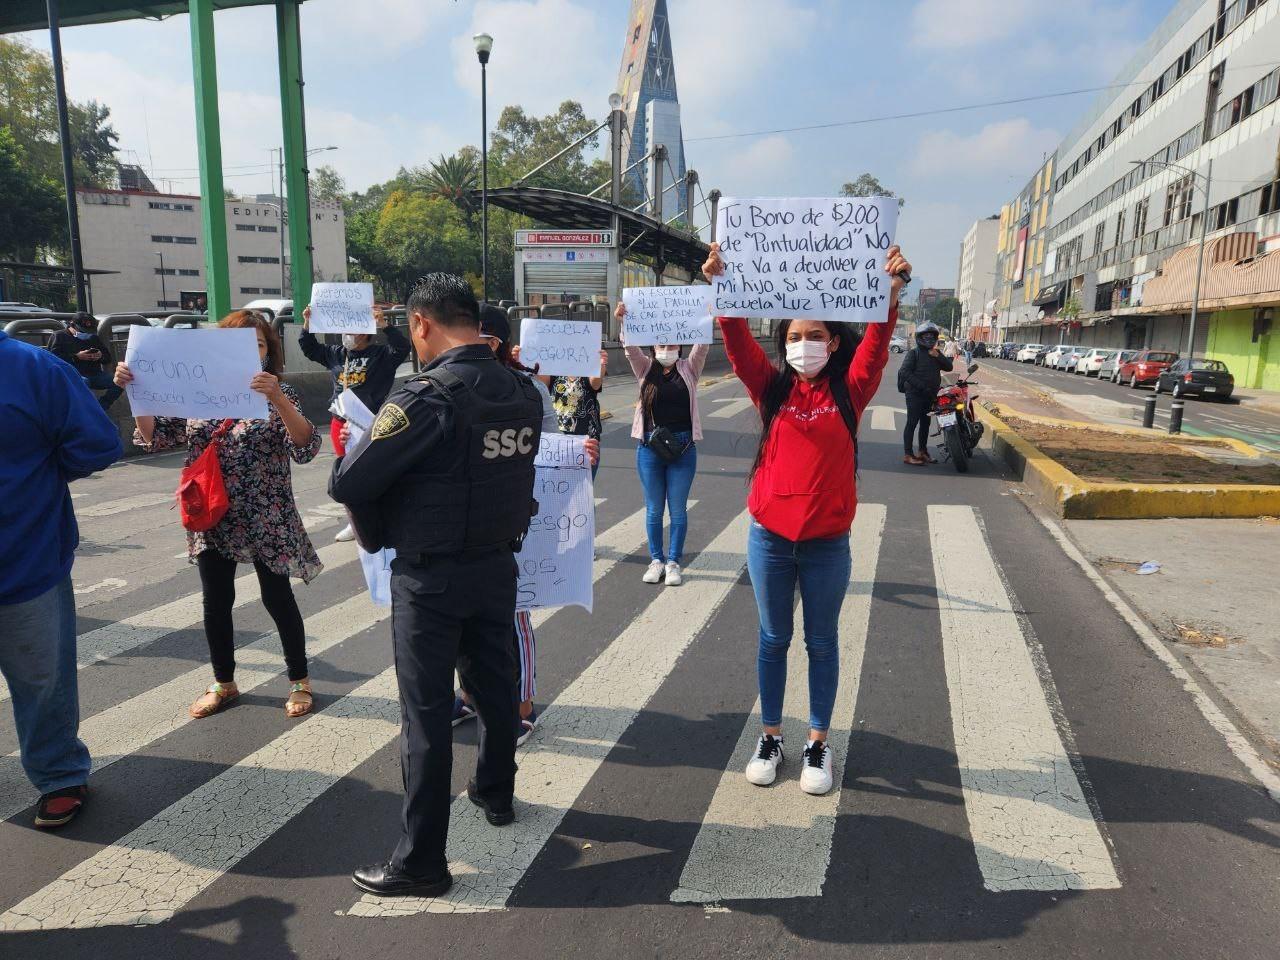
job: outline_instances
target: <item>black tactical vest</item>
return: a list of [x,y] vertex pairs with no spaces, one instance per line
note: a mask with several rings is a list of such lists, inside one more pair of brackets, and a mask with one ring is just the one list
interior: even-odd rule
[[402,476],[379,501],[388,545],[400,555],[449,554],[519,544],[537,508],[533,498],[535,459],[540,443],[543,401],[532,381],[494,364],[501,378],[493,378],[488,370],[482,378],[504,389],[501,399],[479,392],[475,364],[463,362],[438,367],[405,384],[405,389],[417,394],[431,389],[448,396],[453,407],[454,430],[451,440],[433,451],[428,460]]

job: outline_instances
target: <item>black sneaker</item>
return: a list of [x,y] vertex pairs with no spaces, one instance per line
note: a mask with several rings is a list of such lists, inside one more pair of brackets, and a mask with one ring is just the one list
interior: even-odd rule
[[508,797],[500,800],[484,796],[478,793],[474,780],[468,783],[467,795],[471,802],[484,810],[486,820],[493,826],[503,826],[511,824],[515,820],[512,799]]
[[44,794],[40,799],[34,821],[35,827],[43,829],[54,829],[64,826],[78,815],[87,801],[88,789],[82,784]]

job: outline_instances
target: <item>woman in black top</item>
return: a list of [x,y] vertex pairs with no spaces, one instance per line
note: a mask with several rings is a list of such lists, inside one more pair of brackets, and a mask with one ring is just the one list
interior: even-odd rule
[[[556,415],[558,429],[561,434],[583,436],[598,440],[602,437],[602,419],[599,398],[607,368],[607,351],[602,350],[600,354],[601,361],[599,377],[567,376],[538,376],[539,380],[548,388]],[[592,466],[593,481],[599,465],[597,460]]]

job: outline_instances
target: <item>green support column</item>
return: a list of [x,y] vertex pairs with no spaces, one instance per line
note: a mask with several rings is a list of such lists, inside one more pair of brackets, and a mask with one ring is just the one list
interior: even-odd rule
[[213,0],[189,0],[189,9],[195,94],[197,141],[200,168],[203,232],[206,263],[206,285],[209,317],[216,320],[231,311],[224,184],[222,166],[213,9]]
[[291,291],[297,317],[310,301],[313,273],[311,216],[308,177],[299,15],[299,0],[277,0],[277,32],[284,149],[285,181],[288,203]]

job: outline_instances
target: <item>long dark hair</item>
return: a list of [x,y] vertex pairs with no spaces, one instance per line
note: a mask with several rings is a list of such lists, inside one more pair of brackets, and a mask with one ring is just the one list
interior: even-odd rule
[[[792,319],[779,321],[775,332],[776,372],[764,392],[760,406],[762,428],[756,454],[748,476],[748,482],[753,478],[761,463],[770,430],[780,408],[790,395],[797,379],[797,374],[786,361],[787,336]],[[837,346],[831,355],[822,375],[835,382],[843,384],[862,336],[849,324],[831,321],[822,322],[832,340],[838,338]]]
[[[664,375],[665,367],[656,360],[656,351],[651,346],[650,351],[651,362],[648,370],[641,384],[640,397],[645,423],[651,423],[653,405],[656,399],[660,378]],[[683,357],[683,348],[677,347],[679,357]]]
[[502,366],[530,376],[537,376],[540,364],[530,368],[515,359],[512,353],[511,345],[505,340],[499,340],[499,346],[494,356]]

